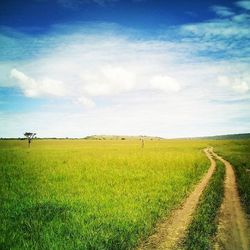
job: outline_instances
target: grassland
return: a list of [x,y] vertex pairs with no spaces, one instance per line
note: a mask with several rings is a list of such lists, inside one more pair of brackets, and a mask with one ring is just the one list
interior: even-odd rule
[[140,141],[51,141],[34,141],[32,147],[28,150],[26,141],[0,141],[0,191],[1,197],[0,206],[1,210],[0,221],[0,249],[127,249],[131,249],[138,243],[139,239],[146,237],[152,231],[157,220],[166,215],[181,202],[209,167],[209,163],[202,150],[205,146],[205,142],[179,141],[147,141],[142,151]]
[[201,198],[191,223],[187,231],[187,234],[180,249],[195,250],[200,250],[213,249],[214,239],[217,231],[218,217],[218,212],[222,201],[224,189],[224,183],[225,169],[223,164],[219,161],[215,162],[217,167],[212,177]]
[[143,239],[153,232],[156,222],[161,218],[167,215],[182,202],[209,167],[209,162],[202,150],[209,145],[214,147],[216,151],[230,161],[235,167],[242,198],[247,206],[250,184],[247,170],[249,159],[249,141],[163,140],[148,140],[142,150],[140,140],[34,140],[29,150],[26,141],[12,141],[0,141],[0,249],[132,249]]

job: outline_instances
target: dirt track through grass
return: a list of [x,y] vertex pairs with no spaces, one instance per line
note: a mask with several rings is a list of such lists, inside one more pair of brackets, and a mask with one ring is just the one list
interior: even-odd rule
[[226,170],[226,175],[224,184],[225,192],[224,199],[220,211],[219,216],[219,220],[217,240],[215,248],[218,249],[223,249],[230,250],[228,249],[246,250],[250,249],[249,241],[250,232],[246,214],[240,203],[240,199],[237,188],[235,175],[232,167],[230,163],[222,158],[212,151],[210,152],[219,160],[224,163]]
[[165,220],[161,222],[156,226],[156,230],[155,234],[151,235],[147,240],[140,245],[138,249],[174,249],[177,244],[183,239],[186,230],[192,219],[192,215],[196,208],[200,197],[203,191],[207,185],[215,169],[216,165],[215,161],[211,155],[210,149],[205,149],[204,151],[206,155],[209,159],[211,163],[211,165],[208,171],[193,191],[184,202],[180,208],[173,211],[173,213]]

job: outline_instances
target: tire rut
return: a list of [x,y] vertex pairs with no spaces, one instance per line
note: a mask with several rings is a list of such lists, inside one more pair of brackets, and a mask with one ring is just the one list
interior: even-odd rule
[[237,188],[236,180],[233,168],[230,163],[215,153],[211,150],[212,155],[219,160],[224,164],[226,169],[226,173],[224,183],[224,197],[219,213],[219,220],[217,237],[216,238],[215,249],[221,249],[230,250],[234,249],[241,250],[250,250],[250,241],[249,222],[246,214],[242,206],[241,207],[240,199]]
[[136,249],[140,250],[147,249],[174,249],[178,244],[185,236],[185,232],[192,219],[192,215],[196,208],[199,201],[201,195],[203,191],[207,185],[216,167],[216,161],[212,158],[211,153],[209,148],[204,150],[204,151],[209,160],[211,164],[209,169],[205,175],[198,184],[195,188],[193,192],[189,195],[181,206],[181,207],[173,211],[169,217],[159,223],[156,227],[156,232],[152,235]]

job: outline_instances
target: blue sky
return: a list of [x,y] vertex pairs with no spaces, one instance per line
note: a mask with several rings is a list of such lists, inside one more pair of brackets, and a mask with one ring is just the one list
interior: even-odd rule
[[19,137],[26,131],[35,131],[40,137],[81,137],[92,134],[155,135],[171,138],[178,137],[250,132],[250,1],[203,1],[109,0],[31,0],[24,1],[10,0],[0,2],[0,137]]

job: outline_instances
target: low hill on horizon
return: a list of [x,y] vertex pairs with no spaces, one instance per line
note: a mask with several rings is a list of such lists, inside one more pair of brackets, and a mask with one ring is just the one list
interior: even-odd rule
[[150,136],[141,135],[137,136],[119,135],[92,135],[90,136],[85,137],[82,139],[91,140],[135,140],[139,139],[150,140],[163,140],[166,138]]
[[171,139],[169,140],[188,139],[200,139],[204,140],[208,139],[221,140],[235,140],[246,139],[250,139],[250,133],[242,133],[240,134],[233,134],[219,135],[211,136],[193,137],[173,138],[154,137],[150,136],[132,136],[112,135],[93,135],[85,137],[82,139],[93,140],[134,140],[138,139],[151,140],[166,140]]

